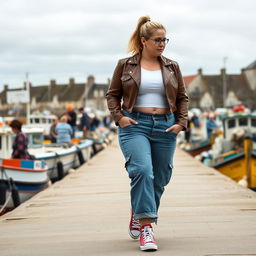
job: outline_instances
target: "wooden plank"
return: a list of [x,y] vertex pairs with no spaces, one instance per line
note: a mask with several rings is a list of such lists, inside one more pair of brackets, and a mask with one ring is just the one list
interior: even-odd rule
[[[127,233],[130,209],[129,196],[129,180],[125,171],[123,157],[116,142],[79,169],[51,187],[23,204],[12,212],[0,217],[0,256],[59,255],[98,255],[141,255],[138,246],[138,241],[131,240]],[[163,196],[159,213],[159,223],[154,228],[159,248],[158,255],[192,256],[239,255],[256,255],[256,193],[240,186],[228,178],[201,164],[191,157],[178,149],[175,156],[175,168],[173,177]]]

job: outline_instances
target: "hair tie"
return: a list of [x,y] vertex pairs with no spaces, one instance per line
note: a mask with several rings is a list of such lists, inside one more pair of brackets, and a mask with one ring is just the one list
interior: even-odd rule
[[145,23],[150,22],[152,20],[149,19],[144,22]]

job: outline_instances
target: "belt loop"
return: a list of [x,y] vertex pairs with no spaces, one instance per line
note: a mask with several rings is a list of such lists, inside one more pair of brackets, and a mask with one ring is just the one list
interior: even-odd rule
[[169,118],[168,114],[165,114],[166,121],[168,122]]
[[139,117],[140,113],[138,111],[137,113],[137,119],[139,119]]

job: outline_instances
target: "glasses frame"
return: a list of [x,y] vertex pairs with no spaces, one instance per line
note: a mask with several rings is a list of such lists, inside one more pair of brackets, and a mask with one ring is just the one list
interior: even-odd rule
[[162,39],[160,38],[149,38],[148,40],[154,41],[155,44],[160,45],[162,43],[165,45],[167,45],[169,41],[169,39],[167,38]]

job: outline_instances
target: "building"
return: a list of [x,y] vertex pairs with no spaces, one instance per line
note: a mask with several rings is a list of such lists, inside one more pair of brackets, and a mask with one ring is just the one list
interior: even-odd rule
[[228,107],[232,107],[239,104],[243,104],[247,107],[251,109],[256,109],[256,103],[255,99],[256,93],[256,61],[245,68],[241,70],[241,74],[227,74],[225,69],[221,69],[219,74],[215,75],[204,75],[202,69],[198,69],[197,74],[190,76],[185,76],[184,81],[186,85],[190,101],[190,108],[200,108],[206,110],[212,110],[216,108],[225,106]]
[[[106,111],[107,105],[105,98],[106,93],[109,85],[109,81],[105,84],[95,83],[95,78],[92,76],[88,76],[86,83],[76,83],[74,78],[70,78],[68,84],[57,84],[56,80],[51,80],[49,85],[32,86],[30,83],[30,100],[31,112],[36,111],[41,112],[45,110],[49,110],[57,115],[63,113],[66,109],[67,105],[72,104],[76,110],[82,106],[88,107],[92,109]],[[8,85],[4,85],[4,90],[0,94],[0,116],[6,116],[12,112],[14,113],[19,112],[19,116],[25,116],[25,104],[8,104],[7,99],[7,92],[12,91],[25,90],[25,82],[22,88],[9,89]]]

